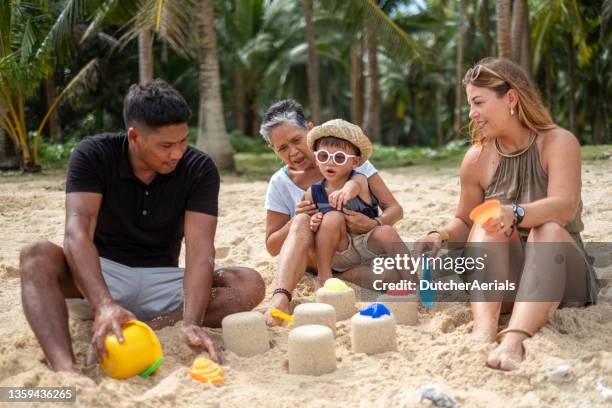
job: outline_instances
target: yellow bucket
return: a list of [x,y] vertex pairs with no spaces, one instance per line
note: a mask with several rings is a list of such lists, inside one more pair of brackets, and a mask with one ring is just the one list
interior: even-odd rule
[[160,366],[164,358],[159,340],[152,329],[143,322],[135,320],[129,320],[123,324],[122,329],[124,342],[120,344],[115,334],[108,336],[105,340],[105,345],[108,352],[107,356],[102,358],[101,365],[102,370],[109,376],[116,379],[125,379],[137,375],[145,378],[154,373]]

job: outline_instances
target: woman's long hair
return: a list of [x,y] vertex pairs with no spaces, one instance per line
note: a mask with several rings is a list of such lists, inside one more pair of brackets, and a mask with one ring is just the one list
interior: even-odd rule
[[[516,109],[519,121],[526,127],[537,133],[541,131],[553,129],[557,127],[543,103],[536,87],[519,65],[509,60],[489,57],[483,59],[467,71],[463,81],[464,88],[470,85],[478,87],[492,89],[499,97],[503,97],[510,89],[514,89],[518,95],[518,101]],[[485,139],[475,121],[471,120],[469,126],[471,141],[472,145],[481,145],[485,143]]]

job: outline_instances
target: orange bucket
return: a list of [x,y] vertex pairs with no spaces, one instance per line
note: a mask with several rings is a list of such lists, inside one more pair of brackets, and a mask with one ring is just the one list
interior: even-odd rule
[[488,200],[479,205],[472,210],[469,215],[471,220],[478,224],[482,224],[486,222],[490,219],[498,215],[501,211],[501,205],[498,200],[494,199],[495,200]]

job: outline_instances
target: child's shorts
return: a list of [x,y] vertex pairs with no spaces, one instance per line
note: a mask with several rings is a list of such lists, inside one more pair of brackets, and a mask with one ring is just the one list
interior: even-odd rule
[[334,272],[343,272],[354,267],[362,264],[370,260],[379,256],[379,255],[373,252],[368,249],[368,241],[375,228],[364,234],[348,234],[348,247],[343,251],[339,251],[334,254],[331,267]]

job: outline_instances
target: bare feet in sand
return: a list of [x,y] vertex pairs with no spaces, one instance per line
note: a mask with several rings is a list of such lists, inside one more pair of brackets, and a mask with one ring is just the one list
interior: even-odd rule
[[479,342],[486,343],[491,343],[495,342],[496,334],[498,330],[498,326],[497,321],[493,321],[487,322],[475,322],[472,328],[471,333],[472,338]]
[[489,367],[508,371],[516,369],[522,360],[524,352],[523,342],[528,336],[522,333],[511,332],[506,334],[498,347],[490,353],[486,363]]
[[279,326],[283,324],[284,320],[275,317],[270,314],[270,309],[277,309],[289,314],[289,302],[287,296],[281,293],[277,293],[271,298],[269,306],[265,313],[266,324],[271,327],[275,326]]

